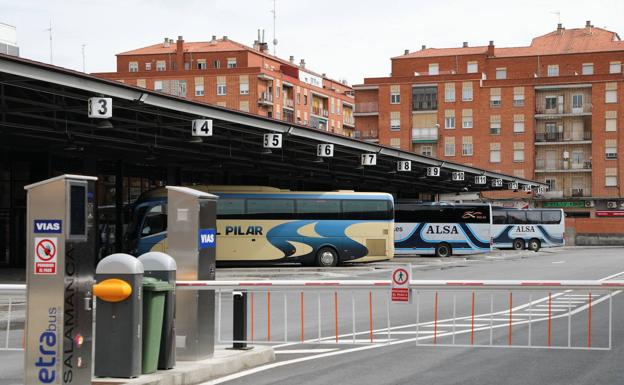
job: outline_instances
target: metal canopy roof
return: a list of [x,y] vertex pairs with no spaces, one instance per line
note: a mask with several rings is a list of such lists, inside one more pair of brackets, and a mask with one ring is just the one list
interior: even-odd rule
[[[100,159],[119,159],[144,165],[164,166],[175,165],[187,170],[210,172],[224,169],[241,177],[262,175],[269,181],[291,180],[314,181],[331,189],[342,188],[413,193],[435,193],[505,189],[508,181],[536,187],[545,185],[537,182],[419,155],[310,128],[160,93],[25,59],[0,54],[0,131],[4,144],[16,142],[55,151],[67,151],[68,144]],[[112,127],[101,120],[87,118],[87,99],[94,96],[113,97],[113,116],[109,121]],[[213,119],[213,136],[204,138],[202,143],[191,143],[191,120],[200,118]],[[272,132],[283,133],[283,149],[273,149],[271,154],[262,154],[263,134]],[[316,146],[321,143],[334,143],[334,156],[321,162],[316,157]],[[362,153],[377,153],[377,166],[359,166]],[[397,160],[412,160],[412,172],[396,172]],[[441,176],[426,177],[426,167],[441,166]],[[451,181],[453,171],[464,171],[466,181]],[[488,180],[487,185],[474,185],[476,175],[486,175]],[[490,179],[503,179],[503,188],[492,188]]]

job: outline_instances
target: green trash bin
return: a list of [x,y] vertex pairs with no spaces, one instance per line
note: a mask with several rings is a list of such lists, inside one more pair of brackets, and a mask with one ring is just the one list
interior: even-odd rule
[[143,277],[143,321],[142,344],[142,374],[147,374],[155,372],[157,370],[164,315],[165,300],[167,292],[174,290],[174,286],[166,281],[162,281],[155,278],[147,277]]

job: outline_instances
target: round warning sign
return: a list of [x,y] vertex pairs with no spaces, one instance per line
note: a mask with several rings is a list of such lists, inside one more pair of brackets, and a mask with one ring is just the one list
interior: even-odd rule
[[53,259],[56,255],[57,250],[56,249],[56,242],[50,239],[42,239],[37,243],[35,251],[38,259],[44,261],[48,261]]
[[394,270],[392,277],[393,283],[396,285],[405,285],[409,279],[409,275],[406,269],[400,268]]

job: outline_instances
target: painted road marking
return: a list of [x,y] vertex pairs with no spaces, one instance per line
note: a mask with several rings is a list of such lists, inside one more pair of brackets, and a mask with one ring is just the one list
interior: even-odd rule
[[284,350],[275,350],[275,354],[311,354],[324,353],[339,350],[336,348],[331,348],[329,349],[306,349]]
[[554,261],[550,263],[554,264],[562,264],[566,262],[567,261]]

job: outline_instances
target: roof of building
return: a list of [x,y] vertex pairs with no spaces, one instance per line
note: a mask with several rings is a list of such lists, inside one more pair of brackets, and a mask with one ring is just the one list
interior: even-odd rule
[[[351,86],[318,73],[307,68],[303,68],[296,64],[278,57],[266,52],[262,52],[246,45],[227,38],[222,38],[204,42],[188,42],[184,41],[183,51],[193,53],[228,52],[237,51],[249,51],[257,55],[263,56],[289,66],[297,67],[298,69],[322,78],[326,80],[343,86],[347,88],[351,88]],[[176,41],[172,41],[166,45],[163,42],[156,44],[120,53],[116,56],[148,55],[161,54],[172,54],[176,52],[177,46]]]
[[[542,55],[549,55],[598,52],[624,50],[624,44],[617,33],[593,26],[582,28],[566,29],[562,28],[541,36],[534,38],[529,46],[519,47],[507,47],[495,48],[494,57],[508,57]],[[464,55],[486,54],[489,46],[478,46],[476,47],[441,48],[428,48],[393,58],[393,59],[434,57]]]

